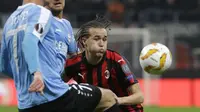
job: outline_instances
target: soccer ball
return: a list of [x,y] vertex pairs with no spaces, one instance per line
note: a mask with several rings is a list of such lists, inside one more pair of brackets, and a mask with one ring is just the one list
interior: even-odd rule
[[141,52],[139,59],[140,60],[140,64],[144,71],[152,75],[160,75],[170,67],[172,62],[172,56],[170,51],[165,45],[158,43],[154,43],[150,44],[144,47]]

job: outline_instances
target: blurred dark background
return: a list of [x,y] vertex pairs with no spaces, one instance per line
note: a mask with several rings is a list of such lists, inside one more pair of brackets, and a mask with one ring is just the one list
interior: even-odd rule
[[[113,27],[124,28],[146,28],[150,31],[154,41],[162,42],[166,45],[171,48],[173,56],[173,66],[161,77],[170,78],[200,78],[200,40],[199,26],[200,18],[200,0],[66,0],[66,3],[64,11],[64,18],[68,19],[71,23],[74,28],[78,28],[82,24],[90,20],[94,19],[97,13],[106,15],[113,23]],[[2,28],[6,20],[9,16],[18,6],[22,4],[22,0],[0,0],[0,28]],[[129,50],[126,49],[121,52],[128,60],[132,62],[132,58],[130,54]],[[141,68],[135,67],[133,65],[133,70],[138,77],[142,77]],[[178,31],[183,33],[177,33]],[[168,37],[174,37],[172,39]],[[171,42],[173,39],[173,43]],[[134,53],[131,54],[134,55]]]
[[[117,24],[125,27],[129,27],[134,24],[137,25],[142,26],[146,23],[175,22],[179,21],[180,22],[198,22],[200,18],[200,0],[66,0],[66,4],[64,12],[65,12],[65,18],[68,18],[72,23],[74,27],[78,27],[83,23],[94,18],[96,14],[97,13],[104,14],[108,16],[113,22]],[[7,14],[8,14],[15,10],[18,6],[22,4],[21,1],[23,0],[1,0],[0,3],[0,11],[1,15],[6,17],[1,17],[1,20],[2,19],[6,18]],[[1,23],[1,28],[3,24],[4,23]]]

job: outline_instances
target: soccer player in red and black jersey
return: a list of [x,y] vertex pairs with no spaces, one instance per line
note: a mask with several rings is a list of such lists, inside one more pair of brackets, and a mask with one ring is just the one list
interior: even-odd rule
[[76,56],[71,58],[66,61],[65,72],[63,76],[65,81],[69,81],[72,78],[79,83],[87,83],[104,88],[107,88],[111,90],[116,94],[116,98],[119,105],[122,111],[123,112],[143,112],[143,108],[141,104],[144,100],[143,95],[138,82],[136,78],[129,68],[128,64],[122,56],[116,52],[111,50],[107,50],[107,41],[108,31],[109,21],[104,17],[98,17],[97,19],[89,22],[81,26],[77,34],[79,47],[82,52]]

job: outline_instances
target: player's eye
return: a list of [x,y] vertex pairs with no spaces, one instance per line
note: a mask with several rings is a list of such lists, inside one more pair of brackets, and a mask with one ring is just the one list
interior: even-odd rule
[[100,38],[99,36],[95,36],[93,39],[97,41],[101,39]]
[[96,38],[95,36],[94,40],[98,41],[99,39],[100,38]]

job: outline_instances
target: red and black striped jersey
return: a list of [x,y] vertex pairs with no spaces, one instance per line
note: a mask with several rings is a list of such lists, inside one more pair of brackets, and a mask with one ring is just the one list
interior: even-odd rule
[[[79,83],[89,83],[89,84],[105,88],[108,88],[113,91],[116,95],[120,97],[127,96],[129,95],[128,88],[130,86],[133,84],[138,83],[137,79],[131,71],[127,63],[122,56],[115,52],[116,51],[107,50],[102,60],[97,65],[93,65],[89,64],[85,56],[85,52],[82,53],[76,56],[66,60],[65,71],[64,77],[66,78],[63,80],[67,81],[72,78],[78,82]],[[120,108],[124,111],[122,112],[139,112],[137,111],[135,110],[142,110],[140,112],[142,112],[143,108],[141,105],[131,105],[127,106],[120,106]]]

